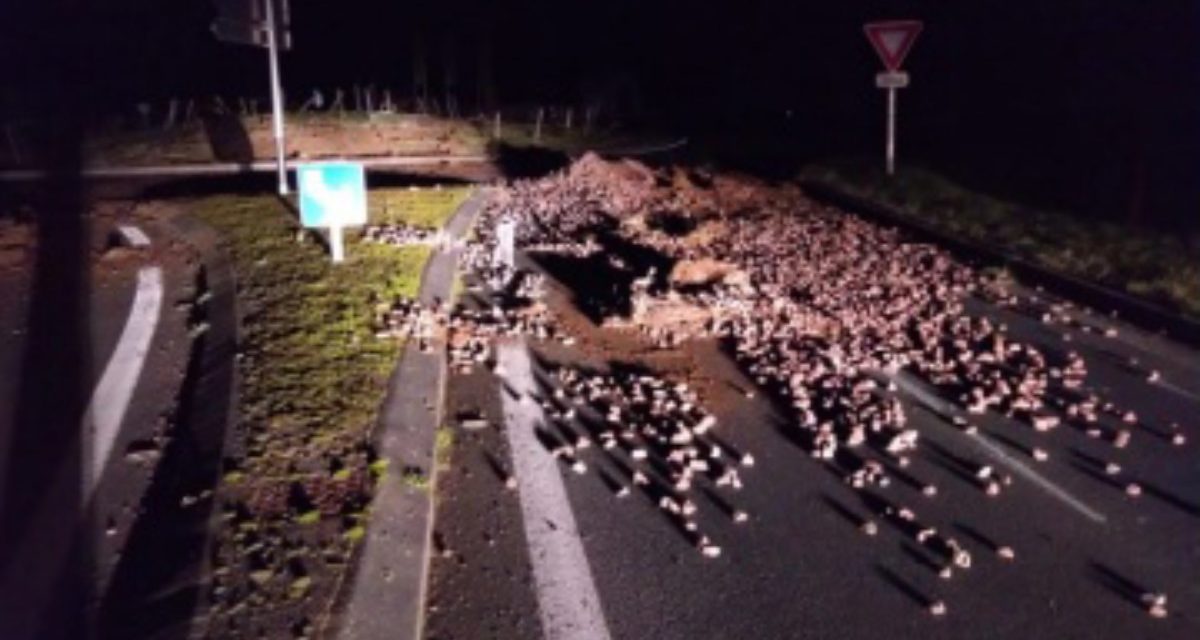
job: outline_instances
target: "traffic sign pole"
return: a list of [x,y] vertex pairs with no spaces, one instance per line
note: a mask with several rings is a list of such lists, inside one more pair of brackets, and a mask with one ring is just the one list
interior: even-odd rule
[[330,228],[330,238],[331,260],[334,263],[341,263],[344,259],[344,243],[343,228],[340,223],[335,222]]
[[282,94],[278,58],[278,36],[274,11],[274,0],[269,0],[265,3],[265,8],[267,27],[268,49],[273,111],[273,129],[278,167],[278,191],[281,196],[286,196],[289,192],[286,170]]
[[896,87],[888,88],[887,113],[886,165],[886,174],[891,177],[894,173],[895,153],[896,106]]
[[885,156],[886,175],[893,176],[895,168],[896,94],[897,89],[907,87],[909,82],[908,74],[900,69],[913,43],[924,26],[919,20],[902,20],[869,23],[864,26],[864,32],[887,70],[876,76],[876,87],[887,90],[887,102]]

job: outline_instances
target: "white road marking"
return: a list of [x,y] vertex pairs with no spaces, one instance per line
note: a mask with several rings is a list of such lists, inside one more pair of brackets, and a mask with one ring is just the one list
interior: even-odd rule
[[158,323],[163,296],[163,278],[161,267],[151,266],[138,270],[136,290],[128,318],[114,350],[96,386],[83,419],[84,434],[91,434],[91,455],[83,457],[85,486],[81,497],[85,505],[89,501],[105,468],[140,376]]
[[[90,508],[96,486],[105,466],[142,369],[158,321],[163,295],[162,272],[159,267],[144,267],[138,271],[138,281],[130,312],[117,345],[92,395],[82,423],[85,440],[80,451],[83,490],[80,495],[78,473],[68,464],[58,468],[52,481],[41,487],[42,499],[38,508],[28,515],[29,522],[23,535],[12,550],[14,560],[0,577],[0,590],[11,602],[5,602],[5,616],[0,617],[0,638],[33,638],[43,623],[41,617],[53,597],[55,582],[66,568],[72,541],[78,530],[75,522],[64,522],[58,508],[79,499],[85,514]],[[95,434],[94,442],[86,442],[87,434]],[[136,245],[136,240],[126,235],[130,242]],[[33,550],[35,545],[44,551]]]
[[[1098,523],[1106,522],[1105,516],[1087,505],[1021,461],[1011,456],[1002,449],[977,433],[969,434],[952,428],[954,432],[970,439],[994,459],[1089,519]],[[900,388],[931,408],[938,413],[948,417],[958,413],[953,405],[931,393],[905,373],[891,376]]]
[[138,227],[130,225],[119,225],[118,230],[132,246],[140,248],[150,246],[150,240],[148,236]]
[[1190,391],[1174,384],[1166,380],[1160,380],[1150,384],[1153,386],[1159,386],[1167,390],[1172,391],[1190,400],[1200,402],[1200,395],[1197,395]]
[[543,631],[547,640],[607,640],[610,636],[590,569],[557,463],[539,441],[535,429],[545,420],[540,407],[529,395],[537,389],[525,341],[504,341],[498,345],[498,358],[508,390],[501,388],[502,403],[518,488],[525,531],[529,546]]

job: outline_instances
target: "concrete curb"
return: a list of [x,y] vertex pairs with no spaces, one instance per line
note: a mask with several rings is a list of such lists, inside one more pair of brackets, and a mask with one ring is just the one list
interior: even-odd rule
[[[365,542],[347,589],[345,607],[334,627],[337,638],[360,640],[421,638],[424,627],[424,613],[433,522],[433,497],[436,487],[435,433],[441,421],[446,375],[445,343],[433,340],[429,352],[422,352],[415,343],[409,343],[392,375],[380,415],[377,442],[379,455],[391,462],[375,496]],[[426,304],[450,299],[459,251],[452,247],[438,251],[429,260],[422,275],[419,299]],[[462,239],[482,209],[488,194],[482,190],[475,192],[454,214],[444,227],[451,240]]]
[[[121,564],[100,607],[98,632],[100,637],[139,637],[156,633],[186,635],[194,623],[202,617],[209,600],[204,596],[211,571],[211,549],[219,518],[214,500],[205,500],[183,513],[177,509],[182,497],[217,489],[236,423],[237,389],[235,359],[239,333],[235,277],[232,263],[217,232],[188,214],[180,214],[155,225],[191,247],[199,257],[197,295],[207,293],[209,300],[192,308],[192,321],[207,323],[209,329],[192,341],[186,371],[179,395],[175,427],[142,503],[146,511],[135,524]],[[163,585],[183,585],[171,599],[161,598]],[[203,545],[195,553],[179,553]]]
[[825,182],[814,180],[801,180],[800,184],[808,194],[821,201],[910,232],[921,238],[935,243],[966,259],[986,263],[1003,265],[1027,282],[1041,285],[1053,292],[1105,312],[1116,311],[1125,320],[1153,333],[1160,333],[1191,346],[1200,346],[1200,322],[1183,316],[1164,307],[1109,287],[1048,269],[1011,254],[948,235],[900,213],[893,207],[852,194]]

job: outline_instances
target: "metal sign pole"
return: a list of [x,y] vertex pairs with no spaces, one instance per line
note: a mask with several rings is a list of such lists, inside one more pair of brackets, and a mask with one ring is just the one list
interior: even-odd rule
[[896,101],[896,87],[888,87],[887,110],[887,127],[886,150],[886,174],[891,177],[894,173],[895,155]]
[[330,227],[330,237],[331,259],[332,263],[340,263],[344,261],[344,236],[342,227],[340,221],[335,221]]
[[285,196],[289,194],[285,162],[285,148],[282,97],[278,58],[278,37],[274,12],[274,0],[264,0],[268,35],[268,48],[273,110],[273,128],[278,167],[278,190],[280,195]]
[[876,76],[876,87],[888,89],[885,155],[886,175],[890,176],[894,175],[895,159],[896,100],[896,90],[908,86],[909,78],[907,73],[900,69],[916,38],[923,29],[923,22],[916,20],[892,20],[868,23],[863,26],[865,34],[887,70]]

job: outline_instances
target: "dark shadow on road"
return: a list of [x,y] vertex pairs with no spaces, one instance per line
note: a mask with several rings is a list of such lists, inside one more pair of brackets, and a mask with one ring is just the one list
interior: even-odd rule
[[1147,591],[1144,587],[1109,567],[1097,561],[1092,561],[1087,565],[1094,580],[1103,587],[1138,608],[1145,609],[1141,599]]
[[943,567],[936,562],[931,558],[926,553],[909,542],[905,541],[900,544],[902,550],[906,556],[925,569],[936,575],[942,571]]
[[[253,172],[248,164],[241,168],[242,172],[233,174],[167,178],[141,178],[97,180],[91,186],[97,197],[121,199],[136,198],[164,200],[199,197],[218,194],[249,195],[266,195],[277,193],[277,177],[273,171]],[[464,185],[470,183],[461,179],[422,175],[384,169],[371,169],[367,175],[369,189],[415,187],[428,187],[436,185]]]
[[719,510],[727,517],[732,518],[737,511],[734,505],[718,493],[715,489],[708,487],[701,487],[700,490],[703,495]]
[[923,493],[926,484],[907,471],[899,467],[899,465],[885,458],[881,458],[880,462],[889,476],[894,477],[909,488],[918,493]]
[[875,568],[876,573],[881,577],[889,584],[897,589],[915,603],[923,608],[927,607],[931,604],[932,600],[913,585],[890,569],[877,564]]
[[45,48],[27,51],[24,63],[38,70],[37,77],[46,79],[29,98],[55,124],[55,135],[45,142],[46,179],[32,186],[29,201],[37,216],[35,259],[20,379],[4,383],[16,385],[15,404],[10,432],[0,436],[0,637],[21,640],[25,638],[88,638],[88,608],[94,589],[96,520],[84,492],[91,448],[91,432],[82,421],[91,392],[90,292],[89,237],[84,188],[81,179],[83,126],[82,115],[76,111],[86,79],[79,65],[84,49],[73,34],[65,44],[50,36]]
[[1069,463],[1071,467],[1083,474],[1103,484],[1107,485],[1115,490],[1124,492],[1125,486],[1119,481],[1112,477],[1108,476],[1093,468],[1076,460],[1071,460]]
[[561,152],[533,146],[517,146],[500,143],[489,145],[489,153],[503,176],[509,179],[528,179],[539,178],[563,169],[568,166],[570,160],[568,156]]
[[505,469],[499,458],[489,451],[483,450],[481,454],[484,459],[487,466],[501,483],[506,483],[511,474]]
[[987,429],[982,432],[989,438],[1007,446],[1017,452],[1027,456],[1031,456],[1033,447],[1022,443],[1012,437],[995,430]]
[[273,194],[277,188],[275,175],[267,172],[251,173],[247,167],[247,172],[232,175],[208,176],[131,181],[128,187],[114,180],[97,183],[100,189],[122,197],[138,197],[157,200],[165,200],[200,197],[214,194],[247,196]]
[[1116,490],[1126,492],[1128,482],[1135,482],[1146,494],[1155,498],[1191,517],[1200,518],[1200,505],[1188,501],[1165,489],[1160,486],[1124,473],[1119,476],[1124,482],[1116,477],[1107,475],[1102,471],[1105,466],[1104,462],[1095,457],[1072,448],[1071,451],[1077,459],[1069,460],[1071,466],[1081,473]]
[[977,490],[982,489],[979,485],[979,479],[966,472],[962,465],[949,457],[936,453],[926,453],[923,450],[920,455],[931,462],[936,466],[943,468],[955,477],[961,480],[972,488]]
[[[101,601],[98,622],[101,637],[186,638],[205,589],[214,506],[212,496],[220,477],[226,437],[236,396],[234,385],[234,356],[237,348],[235,286],[227,255],[210,255],[198,271],[195,291],[197,298],[210,294],[207,304],[193,304],[189,325],[207,323],[209,329],[194,340],[169,441],[142,501],[143,515],[136,521],[106,594]],[[184,506],[186,500],[197,500],[190,506]]]
[[1187,501],[1157,485],[1142,481],[1140,484],[1146,493],[1172,506],[1186,514],[1200,519],[1200,506],[1194,503]]
[[635,244],[622,237],[608,226],[598,226],[586,231],[600,246],[600,250],[586,257],[577,257],[547,253],[531,255],[531,259],[552,278],[571,291],[573,304],[595,324],[599,324],[609,316],[628,318],[632,312],[632,289],[634,281],[644,277],[654,268],[656,276],[650,290],[663,290],[667,276],[674,264],[674,260],[659,251]]
[[972,526],[961,522],[955,522],[953,527],[975,542],[986,548],[991,552],[995,552],[999,549],[999,545],[995,541]]
[[853,511],[852,509],[836,499],[822,492],[821,496],[824,503],[828,506],[836,513],[857,529],[861,527],[866,523],[867,519]]

